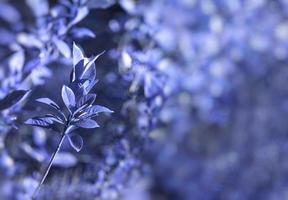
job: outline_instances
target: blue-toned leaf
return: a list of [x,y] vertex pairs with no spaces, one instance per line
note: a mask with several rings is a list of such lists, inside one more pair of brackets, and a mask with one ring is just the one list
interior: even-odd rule
[[25,122],[25,124],[39,127],[50,129],[54,130],[54,131],[58,132],[61,130],[54,124],[54,120],[50,117],[45,116],[43,117],[36,117],[29,119]]
[[55,157],[54,161],[53,162],[53,166],[56,166],[66,168],[72,167],[76,165],[77,163],[77,159],[72,153],[64,152],[59,152]]
[[89,93],[94,86],[98,81],[99,80],[88,80],[88,84],[85,88],[84,95],[85,93],[85,95]]
[[95,128],[99,127],[98,123],[94,120],[87,118],[89,119],[84,119],[79,121],[74,124],[75,125],[78,127],[90,129],[88,128]]
[[71,32],[74,37],[77,38],[85,38],[87,37],[94,38],[96,37],[95,33],[91,30],[87,28],[81,27],[75,27],[77,28],[73,28]]
[[81,136],[77,134],[68,134],[67,137],[68,135],[68,139],[71,146],[78,152],[82,149],[83,145],[83,140]]
[[18,102],[26,95],[28,91],[26,90],[15,90],[13,91],[7,95],[7,96],[0,100],[0,110],[3,110],[8,108],[12,106]]
[[30,74],[31,79],[34,85],[41,85],[45,83],[46,79],[52,76],[52,72],[48,67],[44,66],[38,66],[34,68]]
[[9,66],[12,73],[18,73],[22,70],[25,60],[24,52],[23,51],[19,51],[15,53],[10,57],[9,62]]
[[62,120],[62,119],[55,115],[51,114],[47,114],[44,116],[50,119],[55,122],[62,124],[66,123]]
[[46,151],[42,149],[43,150],[39,150],[34,148],[28,144],[26,143],[20,145],[21,149],[22,150],[29,156],[33,159],[34,159],[39,162],[43,162],[48,155]]
[[81,115],[81,118],[88,118],[93,117],[99,114],[100,113],[105,112],[109,113],[113,113],[113,111],[103,106],[97,105],[96,105],[86,108],[83,115]]
[[40,49],[42,48],[44,44],[34,35],[25,33],[19,33],[17,36],[17,41],[24,46],[30,48],[34,48],[32,47]]
[[54,39],[54,42],[56,46],[62,55],[66,57],[66,58],[70,58],[71,56],[71,51],[69,45],[67,44],[63,41],[58,39]]
[[64,103],[69,110],[70,110],[74,107],[75,107],[76,102],[75,101],[75,96],[73,91],[68,87],[64,85],[62,88],[62,98]]
[[[78,63],[82,60],[84,59],[84,55],[83,52],[79,46],[77,46],[77,45],[74,41],[73,44],[73,66],[75,67],[77,63]],[[84,60],[83,62],[83,67],[84,65]]]
[[52,107],[58,110],[60,110],[60,108],[57,103],[56,103],[52,100],[48,98],[39,98],[35,100],[38,102],[43,103]]
[[77,106],[78,108],[86,104],[88,106],[93,104],[96,98],[96,94],[88,94],[80,98],[78,102],[77,101]]
[[80,7],[80,9],[79,7],[76,15],[74,19],[69,23],[68,27],[70,27],[76,24],[82,20],[88,15],[89,11],[90,10],[86,7]]
[[19,12],[12,6],[6,3],[2,2],[0,4],[0,18],[1,18],[6,21],[10,23],[15,23],[19,22],[21,17],[20,16]]
[[85,66],[84,62],[85,64],[85,60],[83,59],[81,60],[75,65],[74,70],[75,75],[74,76],[73,81],[78,80],[82,79],[81,78],[81,74],[82,75],[85,69],[84,65]]
[[113,5],[114,3],[115,5],[115,0],[88,0],[87,2],[87,6],[90,8],[98,8],[105,9]]
[[96,77],[96,70],[95,63],[91,63],[91,60],[85,67],[85,69],[82,74],[81,76],[81,80],[82,79],[94,80]]
[[48,14],[49,10],[49,5],[47,0],[26,0],[27,3],[30,8],[33,12],[36,17],[40,17]]
[[73,91],[77,102],[84,94],[85,86],[85,85],[89,84],[85,82],[87,81],[85,80],[77,80],[69,84],[69,86]]
[[155,74],[149,73],[144,76],[144,91],[145,97],[150,98],[158,94],[163,90],[164,84],[162,79],[160,78],[162,77],[157,77]]
[[91,59],[90,60],[85,66],[81,76],[80,75],[80,79],[82,79],[95,80],[96,76],[96,67],[94,62],[95,62],[98,57],[99,59],[99,55],[100,57],[104,52],[101,53],[95,56]]

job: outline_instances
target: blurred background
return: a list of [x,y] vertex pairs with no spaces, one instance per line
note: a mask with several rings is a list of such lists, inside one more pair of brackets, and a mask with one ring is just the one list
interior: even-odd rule
[[88,57],[106,51],[96,62],[98,83],[93,90],[97,95],[96,103],[109,108],[115,112],[97,117],[100,128],[79,131],[84,141],[83,149],[78,153],[65,141],[41,190],[37,199],[126,200],[162,200],[166,199],[201,200],[271,200],[288,199],[288,122],[288,59],[288,0],[283,0],[52,0],[0,0],[0,100],[15,90],[30,90],[28,96],[9,108],[0,110],[0,200],[16,200],[29,199],[60,139],[59,133],[25,125],[25,119],[47,113],[50,109],[42,106],[34,100],[41,97],[49,97],[64,108],[61,96],[62,85],[68,83],[72,64],[72,42],[79,44]]

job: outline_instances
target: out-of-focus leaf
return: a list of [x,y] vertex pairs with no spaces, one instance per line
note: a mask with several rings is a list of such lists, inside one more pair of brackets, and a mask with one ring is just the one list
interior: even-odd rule
[[32,148],[29,144],[24,143],[24,144],[21,145],[21,149],[26,153],[32,158],[39,162],[43,162],[48,155],[47,154],[45,151]]
[[88,118],[88,119],[81,120],[75,123],[76,126],[83,128],[87,128],[87,129],[91,128],[95,128],[99,127],[98,123],[94,120]]
[[90,10],[86,7],[80,7],[77,12],[76,17],[72,20],[68,26],[69,27],[70,27],[76,24],[82,20],[88,15],[89,11]]
[[77,134],[68,134],[67,137],[68,135],[68,139],[71,146],[78,152],[82,149],[83,144],[83,140],[81,136]]
[[64,41],[57,39],[55,39],[54,42],[56,46],[61,53],[61,54],[67,58],[70,58],[71,56],[71,51],[68,44],[67,45]]
[[87,37],[94,38],[96,37],[95,33],[91,30],[87,28],[81,27],[76,27],[71,30],[71,34],[76,38],[85,38]]
[[19,33],[17,36],[17,41],[24,46],[29,48],[33,48],[32,47],[41,49],[43,47],[43,43],[35,36],[31,34],[23,33]]
[[87,5],[90,8],[98,8],[105,9],[111,6],[117,2],[114,0],[88,0]]
[[22,99],[27,93],[29,91],[25,90],[15,90],[13,91],[7,95],[7,96],[0,100],[0,110],[3,110],[8,108],[12,106]]
[[15,53],[10,57],[9,62],[9,66],[12,73],[20,72],[22,70],[25,60],[24,52],[23,51],[19,51]]
[[119,66],[120,70],[121,73],[125,73],[126,72],[130,69],[131,69],[132,65],[132,59],[130,55],[125,51],[123,51],[121,55],[120,64]]
[[39,17],[47,15],[49,11],[49,5],[47,0],[26,0],[27,5],[28,5],[33,12],[36,17]]
[[52,72],[51,71],[48,67],[44,66],[37,66],[37,63],[34,63],[37,67],[34,68],[30,74],[31,79],[34,85],[42,85],[44,84],[46,79],[52,76]]
[[75,107],[76,102],[75,101],[75,96],[73,91],[68,87],[64,85],[62,88],[62,98],[64,103],[69,110],[70,110],[74,107]]
[[66,168],[72,167],[76,165],[77,163],[77,159],[73,154],[66,152],[58,152],[53,162],[53,166],[56,166]]
[[10,23],[16,23],[20,21],[21,17],[18,11],[12,6],[6,3],[2,2],[0,2],[0,18],[1,18],[6,21]]

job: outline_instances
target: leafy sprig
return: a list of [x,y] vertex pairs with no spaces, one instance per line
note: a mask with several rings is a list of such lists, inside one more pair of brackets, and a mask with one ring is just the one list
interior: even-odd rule
[[100,54],[91,58],[86,58],[80,48],[74,43],[73,46],[73,69],[70,76],[70,81],[69,86],[63,85],[61,95],[68,112],[61,110],[60,106],[52,100],[48,98],[39,98],[37,101],[46,105],[56,111],[56,114],[49,113],[43,116],[39,116],[28,119],[25,123],[29,125],[40,127],[53,130],[61,134],[61,139],[56,149],[51,158],[47,168],[33,196],[35,197],[38,191],[45,180],[52,165],[53,161],[61,146],[65,138],[67,137],[70,144],[78,153],[83,145],[83,140],[81,136],[75,132],[76,129],[81,128],[95,128],[99,127],[98,123],[93,119],[100,113],[106,112],[107,113],[112,113],[113,111],[103,106],[93,104],[96,98],[96,94],[90,93],[91,90],[97,82],[96,73],[95,61],[100,55]]

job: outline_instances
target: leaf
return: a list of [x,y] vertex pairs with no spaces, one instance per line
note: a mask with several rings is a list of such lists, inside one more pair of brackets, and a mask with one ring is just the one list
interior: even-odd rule
[[84,94],[87,95],[98,81],[99,80],[93,80],[89,81],[88,79],[88,84],[84,89]]
[[85,92],[85,89],[88,85],[90,83],[85,80],[76,80],[70,84],[69,85],[69,86],[74,92],[75,97],[77,101],[83,96]]
[[64,57],[69,58],[71,57],[71,51],[69,45],[67,44],[63,41],[58,39],[54,39],[54,43],[60,52]]
[[25,124],[35,126],[44,128],[51,129],[57,132],[60,132],[60,130],[54,123],[53,119],[50,117],[44,116],[46,117],[36,117],[29,119],[25,122]]
[[105,51],[102,52],[94,57],[95,58],[90,59],[90,61],[86,64],[83,72],[81,76],[81,79],[85,79],[94,80],[96,77],[96,70],[95,63],[94,63],[101,55],[105,53]]
[[90,10],[86,7],[80,7],[77,12],[76,17],[69,23],[68,27],[70,27],[76,24],[86,17],[88,15],[89,11]]
[[21,33],[17,34],[17,41],[24,46],[30,48],[34,48],[32,47],[36,48],[41,49],[44,45],[35,35],[24,33]]
[[126,52],[128,51],[123,51],[121,55],[120,62],[120,68],[121,72],[127,72],[130,68],[131,70],[132,65],[132,61],[133,63],[131,56]]
[[80,98],[81,99],[77,102],[77,106],[78,108],[86,104],[88,106],[93,104],[96,98],[96,94],[88,94],[84,96]]
[[64,125],[65,123],[62,119],[57,116],[56,116],[52,114],[47,114],[44,116],[52,120],[53,121]]
[[36,101],[50,106],[58,110],[60,110],[60,108],[57,103],[56,103],[52,100],[48,98],[39,98],[37,99],[36,100]]
[[10,57],[9,62],[9,66],[12,73],[17,73],[21,72],[22,69],[24,64],[25,58],[24,53],[23,51],[19,51],[15,53]]
[[0,110],[3,110],[8,108],[12,106],[18,102],[26,95],[28,91],[26,90],[15,90],[13,91],[7,95],[7,96],[0,100]]
[[75,67],[77,63],[80,63],[78,62],[84,59],[84,55],[83,52],[79,46],[77,46],[77,45],[74,41],[73,44],[73,66]]
[[77,163],[77,159],[72,153],[64,152],[58,152],[53,162],[53,166],[56,166],[66,168],[72,167],[76,165]]
[[82,128],[87,128],[87,129],[91,128],[95,128],[99,127],[98,123],[94,120],[90,119],[85,119],[81,120],[75,123],[74,125],[75,125]]
[[68,139],[71,146],[78,152],[82,149],[83,145],[83,140],[81,136],[77,134],[68,134],[67,137],[68,135]]
[[91,30],[87,28],[81,27],[76,27],[74,28],[73,28],[71,32],[74,37],[77,38],[85,38],[87,37],[94,38],[96,37],[95,33]]
[[113,5],[114,3],[115,5],[115,0],[88,0],[87,5],[90,8],[98,8],[105,9]]
[[[21,16],[17,10],[18,9],[16,9],[8,3],[2,2],[0,4],[0,18],[6,21],[11,24],[19,22],[21,20]],[[3,39],[2,37],[1,39]]]
[[47,0],[26,0],[26,2],[30,8],[33,12],[36,17],[40,17],[48,14],[49,10],[49,5]]
[[72,90],[68,87],[64,85],[62,88],[62,98],[64,103],[69,110],[70,110],[74,107],[75,107],[76,102],[75,101],[75,96]]
[[85,109],[84,114],[80,117],[83,118],[93,117],[97,115],[98,115],[98,113],[106,112],[111,113],[115,112],[103,106],[98,105],[94,105],[94,106],[89,107]]
[[85,67],[84,61],[85,63],[85,59],[80,60],[75,66],[74,69],[74,74],[73,81],[78,80],[82,79],[81,78],[82,73],[83,73],[85,69],[84,65]]

